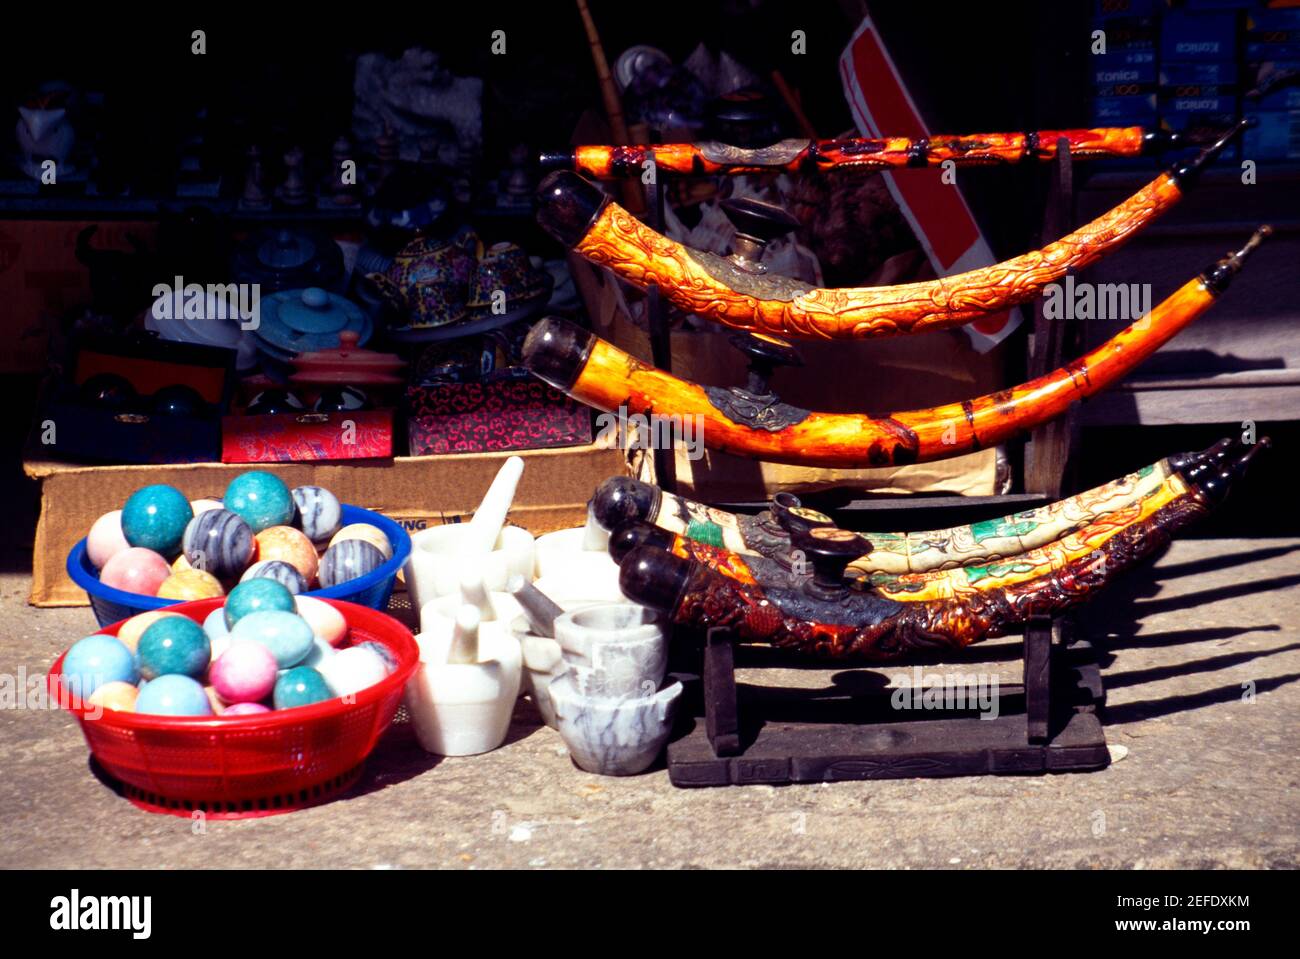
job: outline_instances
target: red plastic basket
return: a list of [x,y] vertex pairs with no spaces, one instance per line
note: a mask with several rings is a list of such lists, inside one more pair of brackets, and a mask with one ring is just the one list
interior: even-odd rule
[[[395,671],[379,683],[357,693],[352,703],[339,699],[263,714],[229,717],[172,717],[90,708],[63,693],[60,679],[65,653],[54,662],[47,680],[51,695],[77,717],[93,757],[133,803],[147,810],[187,816],[197,810],[212,818],[247,818],[287,812],[324,802],[350,786],[359,777],[363,763],[393,719],[406,684],[418,664],[418,647],[410,631],[395,619],[368,607],[325,599],[342,612],[349,628],[346,646],[374,640],[388,648],[398,661]],[[169,607],[200,623],[224,598],[212,598]],[[98,631],[116,636],[121,621]]]

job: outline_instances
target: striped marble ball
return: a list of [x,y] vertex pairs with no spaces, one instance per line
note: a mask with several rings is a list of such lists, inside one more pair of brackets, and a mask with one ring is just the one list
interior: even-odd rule
[[340,502],[332,493],[318,486],[300,486],[293,489],[291,493],[296,509],[294,523],[312,542],[317,544],[327,541],[340,529],[342,517]]

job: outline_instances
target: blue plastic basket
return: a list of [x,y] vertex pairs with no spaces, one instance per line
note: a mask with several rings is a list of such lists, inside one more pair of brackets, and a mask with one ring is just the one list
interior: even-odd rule
[[[405,565],[411,550],[411,538],[400,525],[378,513],[358,507],[344,504],[342,510],[342,524],[369,523],[383,531],[392,546],[392,558],[368,575],[334,586],[307,592],[303,595],[351,602],[381,611],[385,610],[393,589],[397,572]],[[86,542],[84,538],[73,547],[67,558],[67,572],[74,582],[86,591],[99,626],[103,627],[140,613],[175,605],[181,601],[135,594],[103,585],[99,580],[98,573],[86,553]]]

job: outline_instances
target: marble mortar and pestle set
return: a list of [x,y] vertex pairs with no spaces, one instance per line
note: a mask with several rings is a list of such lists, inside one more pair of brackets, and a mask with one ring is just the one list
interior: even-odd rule
[[662,688],[667,668],[667,636],[662,617],[654,611],[630,602],[578,604],[566,611],[534,586],[516,579],[510,589],[524,612],[511,625],[522,646],[525,677],[531,694],[544,720],[559,732],[578,767],[602,775],[633,775],[651,767],[668,740],[683,687],[676,679]]
[[469,522],[432,528],[415,534],[405,576],[420,611],[420,664],[407,687],[407,706],[422,748],[444,756],[476,755],[500,747],[507,735],[515,701],[523,690],[532,698],[546,724],[558,730],[579,766],[593,772],[619,776],[641,772],[655,761],[671,730],[674,707],[683,689],[676,681],[660,691],[666,671],[667,639],[659,614],[626,600],[617,586],[618,567],[607,553],[608,533],[589,515],[587,525],[538,537],[505,523],[525,464],[520,457],[510,457],[502,466]]

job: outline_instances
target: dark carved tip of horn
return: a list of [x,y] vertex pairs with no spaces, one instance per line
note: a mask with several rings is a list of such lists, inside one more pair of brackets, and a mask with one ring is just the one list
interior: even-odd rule
[[633,550],[641,546],[646,546],[664,550],[670,549],[675,535],[647,522],[637,521],[622,525],[611,534],[608,547],[610,557],[619,563]]
[[621,563],[619,586],[625,596],[640,604],[670,613],[677,607],[690,576],[694,563],[652,546],[640,546],[628,553]]
[[1211,163],[1226,146],[1246,129],[1252,122],[1243,117],[1238,123],[1221,135],[1218,140],[1202,149],[1195,157],[1174,166],[1169,172],[1170,177],[1184,190],[1195,183],[1204,167]]
[[1222,501],[1226,497],[1233,482],[1245,474],[1252,460],[1261,450],[1270,448],[1272,444],[1270,437],[1263,437],[1255,444],[1244,448],[1245,450],[1209,477],[1196,484],[1205,496],[1216,502]]
[[544,177],[537,189],[537,220],[546,231],[567,247],[573,247],[581,241],[609,199],[596,185],[570,170],[557,170]]
[[528,370],[549,384],[563,391],[569,390],[577,379],[589,358],[595,338],[593,333],[559,317],[545,317],[534,324],[527,336],[522,351],[523,363]]
[[572,151],[566,152],[543,152],[538,155],[538,165],[543,170],[571,170],[576,162],[576,154]]
[[1246,260],[1273,231],[1271,226],[1263,225],[1257,229],[1249,240],[1237,251],[1230,253],[1207,269],[1201,276],[1202,281],[1212,294],[1219,295],[1226,289],[1235,275],[1240,271]]
[[596,522],[603,528],[612,531],[628,523],[651,520],[657,509],[662,494],[658,487],[628,477],[614,476],[602,483],[595,492],[589,504]]
[[1142,153],[1147,154],[1154,154],[1182,147],[1187,145],[1187,141],[1184,135],[1176,131],[1169,131],[1161,129],[1145,131],[1142,138]]
[[1180,473],[1200,463],[1219,463],[1225,458],[1233,447],[1235,442],[1234,438],[1228,437],[1220,440],[1206,449],[1201,451],[1176,453],[1166,458],[1171,470]]

